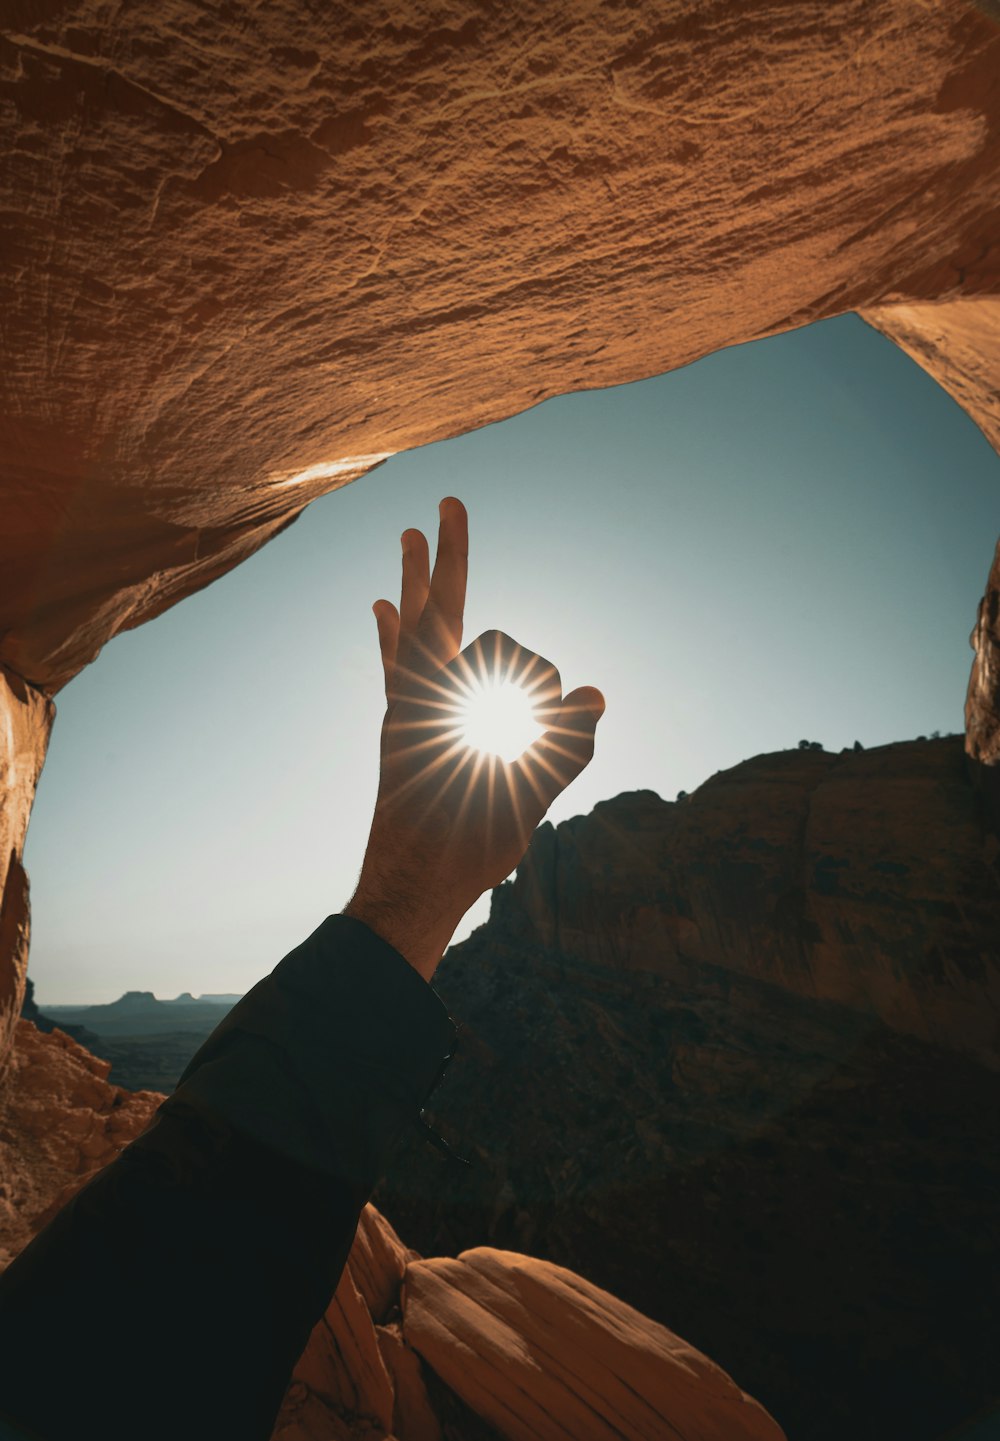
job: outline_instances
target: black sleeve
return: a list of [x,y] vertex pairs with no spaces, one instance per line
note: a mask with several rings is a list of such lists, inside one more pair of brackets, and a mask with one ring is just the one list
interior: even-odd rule
[[75,1441],[94,1435],[110,1440],[267,1441],[294,1365],[338,1284],[358,1222],[394,1138],[420,1111],[454,1051],[456,1029],[436,993],[398,953],[357,920],[332,915],[237,1004],[198,1052],[149,1128],[81,1190],[0,1276],[0,1415],[48,1441]]

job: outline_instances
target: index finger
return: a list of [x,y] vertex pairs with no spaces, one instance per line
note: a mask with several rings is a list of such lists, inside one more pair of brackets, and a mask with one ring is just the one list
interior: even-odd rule
[[438,663],[447,664],[461,649],[468,566],[468,519],[465,505],[455,497],[448,497],[440,502],[440,524],[437,552],[425,612],[435,629],[434,646]]

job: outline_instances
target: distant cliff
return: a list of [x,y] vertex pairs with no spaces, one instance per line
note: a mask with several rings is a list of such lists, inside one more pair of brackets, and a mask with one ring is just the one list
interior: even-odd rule
[[642,970],[681,981],[707,963],[804,997],[838,1002],[857,1012],[877,1016],[889,1027],[1000,1066],[1000,845],[979,815],[979,801],[967,778],[961,737],[842,752],[791,750],[754,758],[715,776],[682,802],[668,803],[646,790],[598,804],[591,815],[540,828],[514,882],[495,891],[492,924],[503,933],[616,972]]
[[576,1270],[702,1346],[769,1407],[798,1441],[936,1439],[991,1398],[998,1333],[995,1202],[1000,1186],[1000,1078],[996,1052],[1000,907],[997,850],[965,771],[960,737],[837,754],[798,750],[757,757],[713,778],[687,799],[672,804],[645,790],[599,804],[590,815],[539,829],[514,881],[495,890],[490,922],[446,955],[434,983],[461,1027],[459,1051],[432,1108],[440,1130],[475,1166],[467,1173],[405,1137],[374,1200],[414,1247],[441,1255],[479,1244],[514,1247]]

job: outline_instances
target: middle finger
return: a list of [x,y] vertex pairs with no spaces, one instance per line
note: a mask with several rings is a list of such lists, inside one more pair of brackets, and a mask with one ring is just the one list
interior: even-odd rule
[[412,635],[416,630],[427,600],[430,586],[428,542],[423,533],[416,529],[407,529],[401,537],[402,553],[402,579],[400,609],[400,637]]

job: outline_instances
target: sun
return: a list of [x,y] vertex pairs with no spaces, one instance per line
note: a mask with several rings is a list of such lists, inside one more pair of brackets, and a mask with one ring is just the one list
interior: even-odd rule
[[483,753],[496,755],[506,762],[513,762],[544,733],[536,718],[530,695],[521,686],[509,680],[488,677],[474,682],[460,702],[458,721],[463,742],[468,747]]

